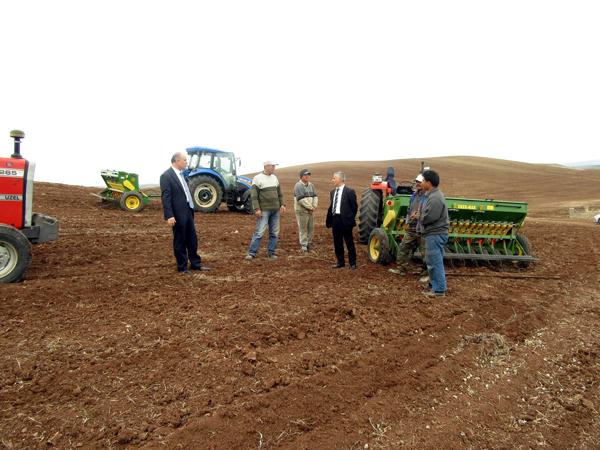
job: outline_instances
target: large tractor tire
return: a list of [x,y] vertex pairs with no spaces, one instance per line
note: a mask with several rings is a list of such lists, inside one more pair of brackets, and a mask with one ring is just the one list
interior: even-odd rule
[[210,213],[216,211],[219,207],[221,203],[223,195],[223,190],[219,182],[210,176],[201,175],[191,178],[189,185],[195,207],[195,210],[204,213]]
[[384,265],[389,263],[393,260],[390,250],[390,245],[388,236],[382,228],[374,228],[369,236],[368,245],[368,255],[371,262]]
[[[517,248],[517,255],[531,255],[531,246],[530,242],[528,238],[521,234],[517,234],[516,237],[517,243],[520,248]],[[530,261],[519,261],[517,265],[521,268],[525,268],[529,267]]]
[[382,215],[383,211],[382,204],[382,192],[376,190],[366,189],[362,194],[359,212],[359,221],[358,226],[359,238],[359,242],[366,245],[369,241],[370,235],[373,230],[381,225],[382,221]]
[[7,225],[0,225],[0,283],[7,283],[20,281],[31,263],[31,245],[27,238],[19,230]]
[[127,191],[122,194],[120,200],[120,206],[122,210],[136,213],[141,211],[145,206],[144,202],[143,197],[139,192],[133,191]]

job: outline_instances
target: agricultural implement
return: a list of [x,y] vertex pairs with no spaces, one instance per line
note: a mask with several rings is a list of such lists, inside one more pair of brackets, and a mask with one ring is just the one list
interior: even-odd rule
[[[458,198],[446,198],[450,222],[449,237],[443,257],[452,264],[468,262],[474,265],[484,264],[497,265],[504,263],[516,264],[520,267],[526,267],[535,259],[531,254],[531,246],[528,239],[520,233],[527,214],[527,203],[519,202]],[[380,207],[376,202],[380,197],[377,192],[365,196],[361,204],[359,231],[361,237],[368,231],[368,255],[372,262],[386,264],[394,261],[400,244],[406,232],[404,226],[411,196],[405,193],[384,196]],[[417,251],[414,256],[423,258]]]
[[139,212],[155,198],[160,198],[160,193],[141,191],[139,187],[139,178],[137,174],[128,172],[111,170],[102,170],[101,175],[107,187],[98,194],[91,194],[102,199],[103,202],[118,203],[122,210],[130,212]]

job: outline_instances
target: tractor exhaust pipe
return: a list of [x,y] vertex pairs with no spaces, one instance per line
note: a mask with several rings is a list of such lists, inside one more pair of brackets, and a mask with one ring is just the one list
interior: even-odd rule
[[14,153],[10,156],[13,158],[17,159],[21,159],[22,157],[20,153],[20,145],[21,141],[25,136],[24,132],[19,130],[12,130],[10,133],[10,137],[14,139]]

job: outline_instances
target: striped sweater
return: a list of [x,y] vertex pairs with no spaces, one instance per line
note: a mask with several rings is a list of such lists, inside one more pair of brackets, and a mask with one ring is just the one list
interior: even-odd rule
[[275,174],[267,175],[263,173],[260,173],[253,178],[251,193],[252,205],[254,210],[259,209],[266,211],[276,211],[282,206],[284,206],[284,200],[279,182]]

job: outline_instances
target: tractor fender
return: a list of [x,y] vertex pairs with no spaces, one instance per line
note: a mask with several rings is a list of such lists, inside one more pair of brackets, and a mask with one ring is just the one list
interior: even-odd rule
[[223,180],[220,174],[214,170],[206,168],[201,168],[191,171],[184,171],[184,177],[190,179],[191,179],[197,176],[210,176],[219,182],[223,191],[224,189],[224,185]]

